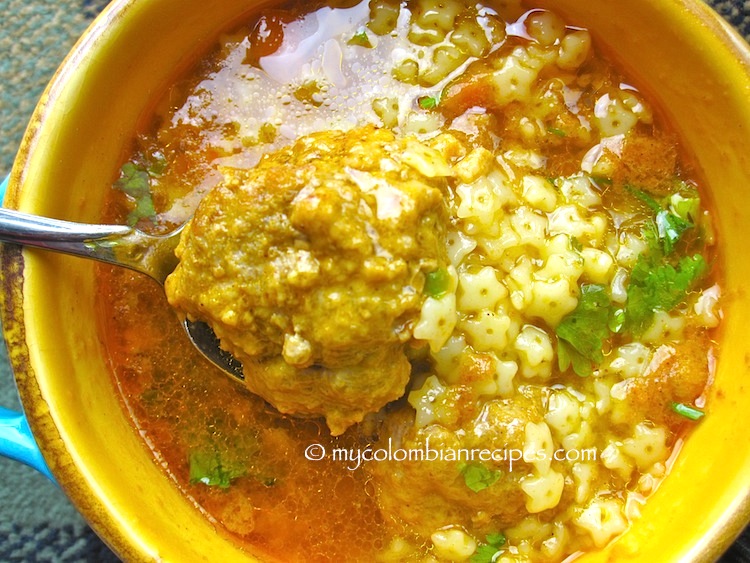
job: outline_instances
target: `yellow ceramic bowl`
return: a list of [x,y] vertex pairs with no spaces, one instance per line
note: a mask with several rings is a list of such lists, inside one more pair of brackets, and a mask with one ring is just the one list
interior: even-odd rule
[[[709,182],[724,253],[725,296],[721,357],[706,417],[685,445],[669,477],[644,508],[642,518],[605,551],[586,556],[585,561],[708,561],[717,558],[750,518],[750,361],[747,333],[750,299],[744,284],[750,279],[750,263],[745,254],[750,236],[750,91],[750,54],[746,45],[698,0],[542,0],[544,5],[593,30],[600,46],[605,46],[671,114]],[[250,557],[227,541],[177,490],[152,459],[131,426],[114,392],[98,332],[94,302],[93,265],[85,261],[36,251],[2,250],[4,322],[22,400],[43,454],[62,487],[99,534],[126,560],[232,561]],[[94,223],[99,218],[104,194],[113,180],[130,139],[155,97],[217,34],[249,8],[246,0],[116,0],[92,26],[62,66],[37,108],[12,174],[6,205],[36,214]]]

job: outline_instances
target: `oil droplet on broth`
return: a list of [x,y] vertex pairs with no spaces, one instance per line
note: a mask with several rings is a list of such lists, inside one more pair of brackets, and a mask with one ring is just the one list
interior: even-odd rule
[[[359,26],[366,22],[369,14],[369,3],[362,2],[352,8],[342,9],[336,9],[325,7],[298,21],[289,24],[285,30],[284,40],[276,53],[260,58],[260,66],[270,77],[282,84],[287,84],[297,77],[302,66],[310,63],[322,47],[329,44],[337,36],[352,32]],[[339,44],[338,49],[340,54],[341,48]]]

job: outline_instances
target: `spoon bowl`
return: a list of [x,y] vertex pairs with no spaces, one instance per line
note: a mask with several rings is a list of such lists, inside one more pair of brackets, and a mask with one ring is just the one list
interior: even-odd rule
[[[99,261],[128,268],[147,275],[163,286],[167,276],[176,268],[178,261],[175,252],[184,224],[166,235],[151,235],[131,227],[120,225],[96,225],[58,220],[0,208],[0,241],[48,250]],[[206,359],[233,378],[244,380],[242,364],[228,352],[221,348],[219,340],[211,328],[206,323],[185,319],[182,324],[190,341]]]

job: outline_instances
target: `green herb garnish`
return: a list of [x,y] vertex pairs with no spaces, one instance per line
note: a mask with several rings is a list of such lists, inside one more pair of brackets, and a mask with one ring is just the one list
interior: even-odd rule
[[[684,233],[695,226],[691,219],[691,212],[699,207],[699,202],[698,198],[684,198],[678,194],[673,194],[670,198],[670,204],[668,209],[663,208],[649,193],[626,185],[626,189],[638,199],[645,203],[649,209],[655,213],[654,226],[643,234],[654,248],[659,241],[662,250],[666,256],[673,252],[677,243],[682,239]],[[676,204],[677,208],[672,204],[673,199]]]
[[208,486],[216,486],[220,488],[228,488],[233,480],[246,474],[247,468],[237,463],[231,463],[221,457],[217,450],[197,450],[190,452],[189,458],[189,476],[191,484],[202,483]]
[[133,199],[135,206],[128,215],[127,222],[129,226],[134,226],[142,219],[149,219],[154,223],[156,214],[150,189],[150,175],[146,170],[131,162],[127,162],[121,168],[120,178],[115,182],[114,187],[128,195]]
[[470,563],[494,563],[496,556],[501,552],[494,546],[486,544],[483,544],[478,546],[476,550],[470,559]]
[[624,308],[620,308],[613,310],[609,318],[609,328],[611,332],[616,333],[620,333],[624,327],[626,316]]
[[594,183],[597,187],[601,188],[601,186],[609,187],[613,185],[613,180],[605,176],[597,175],[590,175],[589,177],[590,181]]
[[493,485],[501,477],[501,472],[497,470],[492,470],[481,464],[475,463],[465,463],[460,466],[459,470],[464,479],[466,486],[473,491],[477,493]]
[[684,300],[688,292],[709,269],[701,254],[681,258],[676,267],[653,258],[640,255],[631,273],[625,310],[624,328],[639,336],[648,327],[656,310],[669,311]]
[[687,294],[709,269],[702,255],[684,256],[678,259],[673,255],[678,243],[685,238],[685,233],[694,228],[700,207],[700,201],[692,187],[682,182],[677,182],[678,191],[665,200],[665,206],[647,192],[629,186],[625,187],[632,195],[643,202],[655,215],[652,223],[644,229],[643,236],[649,244],[649,252],[640,255],[631,273],[622,328],[638,336],[651,324],[655,311],[669,311],[684,301]]
[[372,48],[373,46],[365,29],[361,29],[356,33],[352,37],[348,42],[348,44],[368,48]]
[[561,138],[566,136],[566,132],[562,130],[557,128],[552,127],[548,127],[547,130],[550,133]]
[[681,403],[672,402],[671,407],[674,412],[680,415],[693,421],[696,421],[700,419],[705,416],[705,412],[692,406]]
[[480,544],[470,560],[470,563],[493,563],[500,555],[502,546],[504,546],[507,540],[503,533],[496,533],[494,534],[488,534],[486,537],[486,544]]
[[669,197],[669,208],[671,212],[685,221],[693,224],[697,222],[700,212],[700,201],[699,197],[685,197],[678,193],[676,193]]
[[451,277],[447,270],[442,268],[428,273],[425,276],[425,280],[424,293],[428,296],[438,299],[444,295],[449,291],[451,283]]
[[644,191],[629,185],[624,188],[629,192],[635,197],[647,205],[647,207],[655,213],[656,213],[662,210],[662,208],[652,195]]
[[501,533],[496,533],[492,534],[486,534],[486,540],[488,544],[496,547],[500,547],[504,545],[507,541],[505,535]]
[[677,243],[686,231],[694,226],[692,223],[686,221],[680,217],[665,210],[662,210],[657,213],[655,220],[658,238],[662,242],[664,251],[667,255],[672,253]]
[[599,364],[603,359],[603,343],[610,335],[610,321],[611,301],[604,286],[596,284],[586,284],[581,287],[581,293],[576,309],[564,317],[555,330],[558,337],[558,363],[561,371],[565,371],[572,365],[574,372],[581,376],[589,376],[592,372],[592,364]]
[[581,354],[567,342],[558,338],[558,363],[559,369],[563,372],[572,366],[574,372],[582,377],[586,377],[593,373],[592,361]]
[[417,101],[420,108],[425,110],[432,109],[436,108],[439,103],[439,96],[420,96]]

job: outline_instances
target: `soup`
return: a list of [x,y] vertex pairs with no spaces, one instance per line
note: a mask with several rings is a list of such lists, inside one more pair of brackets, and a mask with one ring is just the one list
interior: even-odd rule
[[[104,218],[164,233],[191,219],[201,203],[236,179],[240,185],[257,165],[321,135],[389,135],[392,143],[415,142],[430,159],[402,159],[403,150],[378,160],[378,169],[438,178],[445,215],[439,259],[411,284],[419,304],[403,325],[398,353],[406,356],[409,372],[393,397],[371,405],[332,432],[322,417],[287,415],[206,363],[191,347],[161,289],[134,273],[102,266],[98,272],[103,337],[123,404],[155,459],[215,526],[251,553],[273,560],[555,561],[602,547],[622,533],[667,473],[681,443],[704,414],[704,394],[715,362],[712,330],[720,321],[716,242],[699,175],[662,113],[593,46],[590,32],[563,22],[555,14],[508,2],[490,6],[426,0],[398,3],[373,0],[369,3],[268,8],[218,39],[216,48],[161,97],[113,186]],[[393,366],[388,355],[366,369],[374,379]],[[368,212],[377,217],[386,199],[362,197]],[[342,173],[360,179],[364,170],[348,163]],[[294,234],[303,251],[312,245],[309,234]],[[246,380],[254,377],[251,363],[246,362]]]

